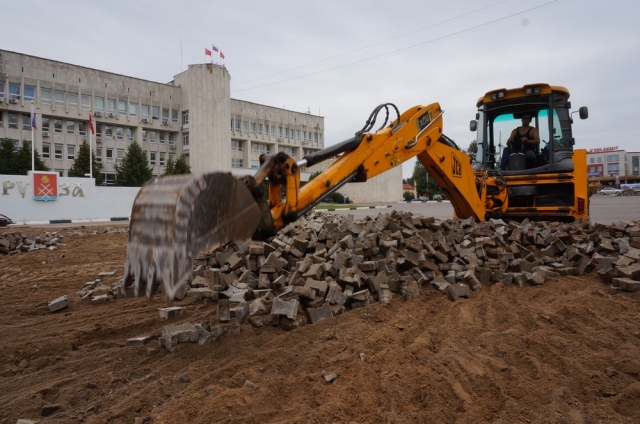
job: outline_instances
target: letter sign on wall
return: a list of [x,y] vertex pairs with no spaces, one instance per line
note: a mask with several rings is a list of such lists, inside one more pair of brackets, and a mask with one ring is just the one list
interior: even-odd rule
[[34,182],[33,186],[34,190],[34,199],[40,201],[48,201],[57,200],[58,194],[58,187],[57,180],[58,174],[55,172],[34,172]]

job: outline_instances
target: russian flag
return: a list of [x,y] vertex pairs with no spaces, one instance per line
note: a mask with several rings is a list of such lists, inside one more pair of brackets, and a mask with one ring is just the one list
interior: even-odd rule
[[31,124],[32,128],[37,130],[36,116],[32,108],[31,113]]
[[219,51],[217,47],[214,45],[212,45],[212,50],[216,52],[217,52]]

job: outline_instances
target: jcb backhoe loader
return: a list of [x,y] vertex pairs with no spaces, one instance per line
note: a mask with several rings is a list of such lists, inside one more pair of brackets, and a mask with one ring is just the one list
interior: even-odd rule
[[[438,103],[410,108],[401,114],[393,104],[383,104],[374,109],[363,128],[350,139],[307,156],[297,162],[283,152],[260,156],[260,167],[254,176],[238,178],[228,173],[214,172],[196,176],[190,175],[161,177],[142,187],[133,205],[125,269],[124,287],[134,287],[134,294],[152,296],[161,283],[169,300],[191,279],[193,257],[214,245],[251,238],[266,239],[310,210],[324,198],[347,183],[365,181],[417,156],[450,199],[456,216],[462,218],[473,217],[481,222],[490,218],[528,218],[551,220],[588,219],[588,200],[585,150],[573,150],[569,94],[565,88],[540,83],[513,89],[500,89],[489,92],[479,100],[476,120],[471,122],[471,129],[477,132],[477,156],[475,162],[443,133],[443,112]],[[536,167],[526,170],[514,150],[510,169],[505,171],[496,168],[502,143],[516,125],[515,120],[525,113],[533,117],[533,122],[546,146],[536,152]],[[301,187],[300,168],[338,157],[322,174]],[[371,132],[381,111],[386,111],[385,123],[376,131]],[[586,118],[587,108],[580,108],[580,117]],[[268,182],[267,193],[262,190],[263,182]],[[389,122],[390,111],[397,117]]]

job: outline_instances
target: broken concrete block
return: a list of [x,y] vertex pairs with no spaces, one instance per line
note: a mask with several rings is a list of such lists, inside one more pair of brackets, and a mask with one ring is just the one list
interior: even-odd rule
[[455,284],[451,284],[447,286],[446,291],[450,299],[454,301],[460,297],[464,297],[467,298],[471,296],[471,292],[470,288],[466,285],[462,283]]
[[126,342],[127,347],[128,346],[143,346],[150,342],[154,337],[150,335],[146,335],[148,336],[142,336],[128,339]]
[[175,306],[171,307],[159,308],[158,310],[160,318],[164,319],[168,319],[177,316],[184,315],[186,309],[183,307],[178,306]]
[[49,311],[54,312],[63,309],[67,307],[69,303],[68,298],[66,295],[62,295],[64,296],[59,297],[48,303]]
[[269,315],[258,315],[249,317],[249,323],[254,327],[262,327],[268,325],[279,325],[279,316],[277,315],[267,314]]
[[273,302],[271,310],[271,315],[283,315],[292,320],[296,318],[298,310],[300,304],[297,299],[283,300],[277,297],[276,297]]
[[182,324],[178,325],[170,325],[163,327],[162,334],[159,340],[160,347],[163,347],[170,352],[174,352],[179,344],[189,342],[197,342],[200,336],[195,326],[191,324]]
[[310,323],[314,324],[327,319],[333,318],[333,315],[330,304],[326,301],[321,307],[317,308],[308,308],[307,311],[309,315]]
[[217,313],[218,321],[223,322],[227,322],[231,319],[230,314],[230,307],[229,300],[227,299],[221,299],[218,301],[217,308]]
[[626,291],[632,292],[640,290],[640,281],[636,281],[628,278],[613,278],[613,285],[622,289]]

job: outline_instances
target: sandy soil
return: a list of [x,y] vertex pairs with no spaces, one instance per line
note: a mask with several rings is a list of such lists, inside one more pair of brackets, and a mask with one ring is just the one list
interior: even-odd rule
[[[519,288],[497,284],[455,302],[430,287],[423,287],[421,298],[407,302],[397,295],[388,307],[378,304],[287,333],[276,327],[255,329],[245,322],[239,335],[225,335],[210,345],[189,344],[174,354],[158,349],[155,341],[143,347],[126,347],[127,338],[159,333],[167,323],[209,321],[215,314],[215,307],[189,298],[179,303],[187,308],[186,315],[166,321],[159,318],[156,309],[166,305],[164,299],[120,299],[98,306],[82,300],[75,293],[102,271],[118,270],[115,276],[102,280],[112,284],[122,275],[127,234],[68,236],[59,251],[40,251],[0,257],[0,423],[15,423],[20,417],[46,423],[86,422],[91,423],[245,423],[249,422],[320,423],[334,422],[535,423],[633,423],[640,417],[640,292],[612,296],[596,276],[555,278],[541,287]],[[69,308],[51,314],[45,303],[66,293],[70,299]],[[322,373],[336,373],[338,377],[331,385],[326,382]],[[38,235],[43,229],[20,229]]]

